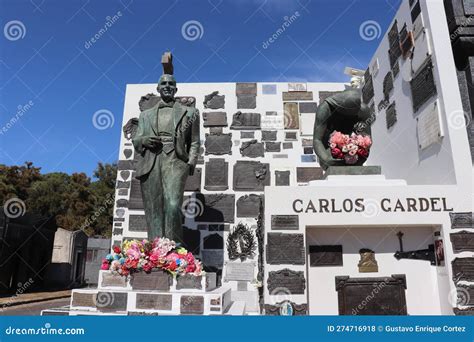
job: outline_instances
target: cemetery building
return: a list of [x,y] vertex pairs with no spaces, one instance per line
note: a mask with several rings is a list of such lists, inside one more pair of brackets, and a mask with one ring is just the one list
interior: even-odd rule
[[95,237],[89,237],[87,241],[87,245],[86,258],[84,280],[87,285],[92,286],[97,286],[98,282],[98,274],[97,270],[100,269],[102,259],[110,252],[110,246],[111,242],[109,238]]

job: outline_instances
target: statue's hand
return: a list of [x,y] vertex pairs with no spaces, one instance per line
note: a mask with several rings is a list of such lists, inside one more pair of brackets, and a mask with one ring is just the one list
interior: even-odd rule
[[161,141],[158,137],[154,136],[148,136],[144,138],[142,143],[144,147],[150,150],[158,149],[158,148],[162,146],[162,142]]
[[345,161],[342,159],[336,159],[332,157],[330,157],[326,160],[325,161],[326,165],[331,166],[342,166],[346,165]]

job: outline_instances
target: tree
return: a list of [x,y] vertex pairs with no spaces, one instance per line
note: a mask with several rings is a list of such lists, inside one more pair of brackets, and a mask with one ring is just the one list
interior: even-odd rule
[[0,163],[0,203],[4,203],[8,199],[14,197],[20,198],[22,200],[26,200],[29,189],[33,183],[41,179],[40,169],[42,168],[34,167],[32,162],[25,162],[24,166],[7,166]]

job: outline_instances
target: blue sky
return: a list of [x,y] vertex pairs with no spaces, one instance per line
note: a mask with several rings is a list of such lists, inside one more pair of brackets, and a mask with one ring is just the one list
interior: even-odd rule
[[[0,163],[11,165],[31,161],[45,172],[85,172],[90,175],[99,161],[111,163],[117,161],[123,109],[125,87],[126,83],[156,83],[161,73],[161,55],[166,50],[173,51],[176,79],[180,82],[294,81],[323,82],[347,82],[347,77],[343,73],[344,65],[365,69],[399,6],[400,0],[162,0],[30,0],[0,0],[1,35],[0,40]],[[114,123],[106,129],[96,129],[92,120],[95,112],[108,110],[114,116]],[[359,33],[361,25],[370,20],[375,21],[382,31],[364,40]],[[274,41],[264,48],[265,43],[293,15],[292,23]],[[191,27],[187,34],[182,32],[187,22]],[[197,28],[198,35],[193,35],[192,25]],[[93,36],[100,37],[94,42],[88,44]]]

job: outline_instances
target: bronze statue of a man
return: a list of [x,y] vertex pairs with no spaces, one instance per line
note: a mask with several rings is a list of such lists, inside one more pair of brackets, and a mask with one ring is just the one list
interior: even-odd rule
[[185,183],[188,176],[193,174],[200,148],[200,125],[199,113],[197,109],[182,105],[174,99],[177,91],[176,81],[173,75],[163,74],[160,79],[157,89],[161,97],[157,105],[140,113],[137,131],[132,140],[135,150],[141,157],[137,163],[135,177],[140,180],[146,220],[148,227],[148,238],[165,237],[182,243],[182,214],[181,209]]

